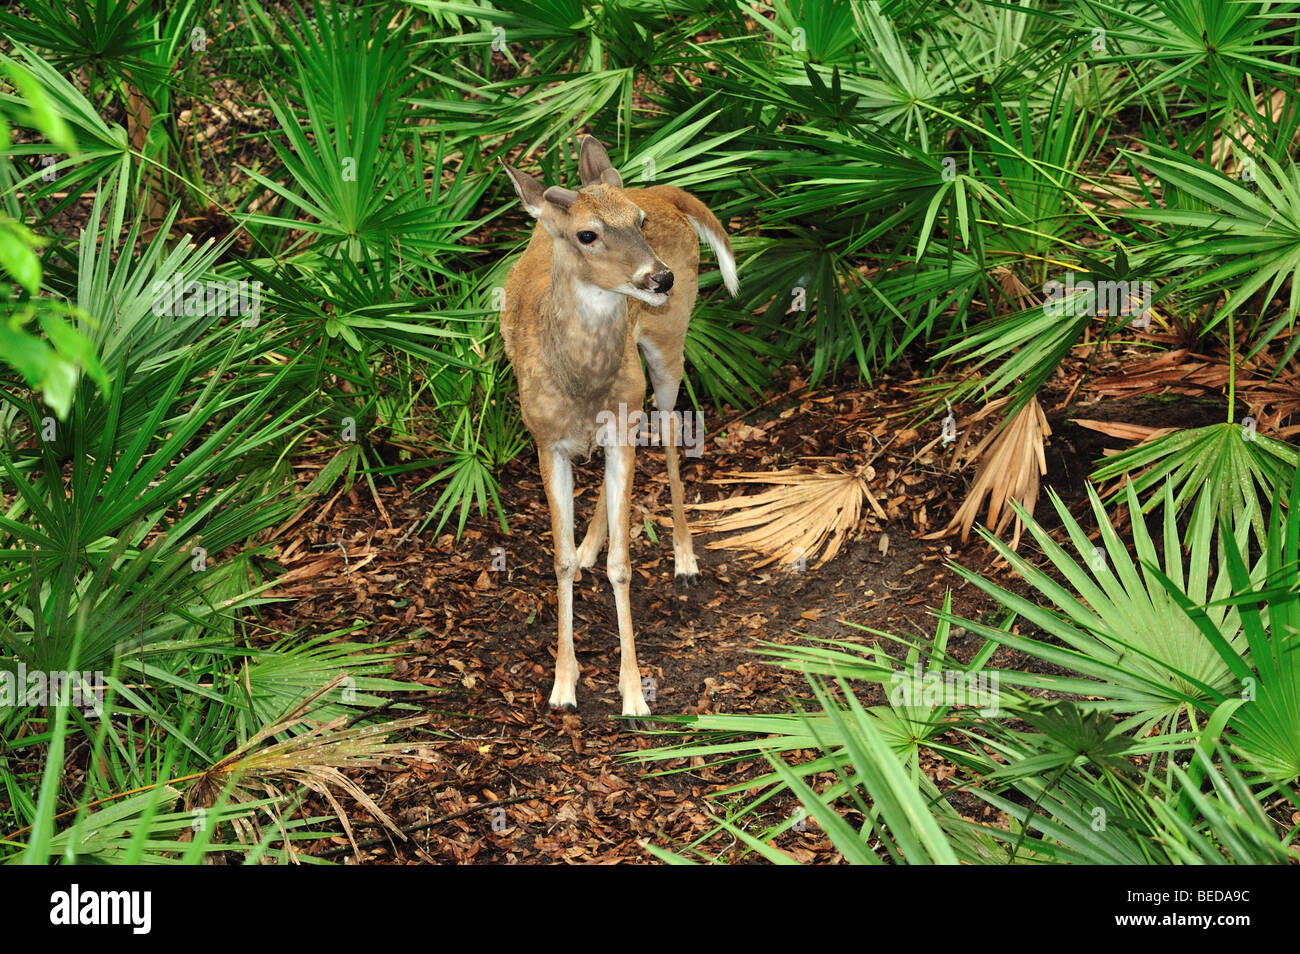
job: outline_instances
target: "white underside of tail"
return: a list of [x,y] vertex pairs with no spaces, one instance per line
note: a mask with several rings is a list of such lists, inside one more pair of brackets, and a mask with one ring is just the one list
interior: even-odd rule
[[724,245],[714,233],[707,229],[694,218],[688,215],[688,220],[701,241],[705,242],[713,251],[718,260],[719,266],[725,285],[732,296],[737,295],[739,288],[735,260],[729,249]]

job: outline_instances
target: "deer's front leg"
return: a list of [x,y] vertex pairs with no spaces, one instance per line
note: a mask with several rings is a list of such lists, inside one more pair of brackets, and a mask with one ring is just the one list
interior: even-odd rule
[[569,456],[550,448],[540,448],[539,453],[542,477],[547,493],[555,552],[555,569],[558,587],[558,642],[554,684],[549,700],[550,707],[576,709],[576,690],[578,671],[573,641],[573,585],[577,560],[574,542],[574,504],[572,466]]
[[623,703],[623,715],[645,716],[651,713],[643,697],[640,673],[636,658],[630,604],[629,520],[635,448],[621,444],[605,447],[605,498],[607,506],[608,540],[607,568],[608,578],[614,591],[620,639],[621,657],[619,685]]

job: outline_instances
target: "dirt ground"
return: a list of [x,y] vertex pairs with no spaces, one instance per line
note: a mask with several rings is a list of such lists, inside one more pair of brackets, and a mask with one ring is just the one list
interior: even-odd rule
[[[531,448],[501,474],[510,532],[475,514],[458,543],[448,532],[431,541],[416,533],[437,492],[412,493],[428,475],[417,472],[378,488],[383,514],[364,482],[306,515],[278,545],[291,582],[280,594],[294,596],[266,621],[285,631],[313,631],[365,621],[354,639],[402,644],[395,675],[430,691],[414,698],[432,717],[412,759],[363,777],[364,787],[410,836],[401,843],[354,804],[362,863],[651,862],[647,843],[678,849],[709,834],[732,797],[716,794],[755,775],[762,766],[751,760],[724,764],[637,761],[636,753],[672,741],[673,724],[628,725],[619,718],[618,641],[612,594],[600,563],[575,585],[575,639],[580,670],[578,713],[559,713],[547,708],[556,643],[556,601],[548,511]],[[767,663],[753,651],[763,642],[791,644],[812,636],[866,643],[877,638],[852,624],[907,636],[934,632],[933,611],[950,587],[956,614],[979,620],[997,607],[951,572],[949,560],[971,567],[1014,589],[1019,584],[978,539],[918,539],[948,522],[970,476],[948,473],[937,419],[916,423],[914,381],[887,381],[877,389],[833,388],[810,392],[794,377],[787,392],[753,413],[711,425],[704,455],[683,460],[688,501],[714,500],[738,491],[708,481],[723,472],[775,469],[812,457],[848,470],[870,460],[877,474],[870,484],[889,519],[866,512],[857,539],[824,567],[791,572],[706,545],[717,537],[695,536],[702,573],[692,583],[674,581],[667,479],[661,452],[640,450],[632,522],[633,616],[642,675],[653,679],[655,715],[782,712],[809,693],[803,676]],[[1044,400],[1053,429],[1045,486],[1053,487],[1081,518],[1086,471],[1105,449],[1125,443],[1076,426]],[[1176,402],[1152,398],[1071,407],[1068,415],[1186,426],[1216,419],[1219,403],[1182,397]],[[774,841],[798,861],[834,863],[840,857],[812,823]],[[578,534],[593,508],[601,463],[598,456],[578,470]],[[309,852],[355,862],[345,837],[301,846]],[[707,839],[709,853],[731,862],[750,860],[728,836]],[[758,818],[769,825],[790,816],[794,801],[773,799]],[[975,653],[979,641],[956,632],[950,648],[959,658]],[[1027,666],[1033,662],[1000,649],[994,666]],[[1035,515],[1049,527],[1057,522],[1044,493]],[[987,820],[992,812],[973,800],[961,808]],[[867,704],[883,703],[879,688],[863,692]],[[924,767],[942,779],[951,768],[937,763]]]

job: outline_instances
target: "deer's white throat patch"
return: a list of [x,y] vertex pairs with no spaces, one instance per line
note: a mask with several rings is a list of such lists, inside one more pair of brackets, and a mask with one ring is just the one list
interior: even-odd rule
[[606,325],[620,318],[626,317],[626,298],[618,292],[606,290],[596,285],[577,280],[574,287],[574,297],[576,310],[579,318],[586,326],[593,328]]

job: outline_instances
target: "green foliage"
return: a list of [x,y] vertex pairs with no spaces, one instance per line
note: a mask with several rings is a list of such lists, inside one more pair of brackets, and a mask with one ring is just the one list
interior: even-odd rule
[[[762,754],[774,769],[716,794],[720,800],[759,791],[720,820],[717,827],[774,862],[790,859],[766,843],[791,828],[794,818],[770,827],[755,822],[783,792],[795,796],[849,863],[899,862],[1153,864],[1292,863],[1287,847],[1294,837],[1264,811],[1272,797],[1300,806],[1300,652],[1300,475],[1274,509],[1264,553],[1252,568],[1246,533],[1224,522],[1219,530],[1227,571],[1211,580],[1213,522],[1204,510],[1188,533],[1189,555],[1183,556],[1171,484],[1163,486],[1163,555],[1146,529],[1136,492],[1127,491],[1134,553],[1130,556],[1095,492],[1090,496],[1105,546],[1096,548],[1059,499],[1052,500],[1082,565],[1025,513],[1021,515],[1052,570],[1031,564],[987,533],[986,537],[1031,588],[1025,597],[958,566],[955,570],[1009,612],[1000,626],[955,617],[946,598],[933,638],[917,642],[897,661],[882,647],[841,640],[764,648],[781,666],[808,674],[816,708],[791,714],[711,715],[667,719],[697,738],[637,754],[647,760],[696,758],[720,765]],[[952,804],[964,792],[1006,813],[1009,827],[966,821]],[[919,768],[926,750],[959,767],[959,783],[941,790]],[[998,645],[1051,665],[1049,670],[987,669]],[[955,626],[986,640],[968,663],[957,662],[947,650]],[[857,700],[864,682],[884,688],[889,704],[867,707]],[[958,691],[943,689],[932,699],[918,688],[937,673]],[[787,757],[808,749],[815,757],[791,764]],[[871,631],[877,637],[906,645],[898,636]],[[828,692],[825,677],[832,676],[839,693]],[[867,820],[855,829],[845,816]]]
[[[1224,517],[1237,527],[1252,526],[1261,540],[1265,537],[1263,501],[1271,499],[1288,484],[1300,464],[1300,451],[1291,445],[1262,435],[1243,425],[1227,422],[1200,428],[1175,431],[1110,458],[1094,470],[1094,479],[1104,480],[1126,475],[1131,479],[1124,484],[1140,493],[1166,484],[1173,493],[1171,508],[1181,511],[1192,503],[1194,516],[1206,512],[1212,523]],[[1159,499],[1153,496],[1145,507],[1149,510]]]
[[[104,667],[122,725],[58,707],[48,724],[29,711],[7,712],[4,739],[28,728],[21,752],[0,748],[0,768],[44,765],[41,780],[3,774],[11,808],[3,858],[191,861],[230,845],[210,828],[178,852],[177,837],[194,819],[182,779],[250,743],[307,698],[323,719],[377,704],[387,658],[330,633],[260,645],[258,611],[271,575],[263,533],[335,485],[425,470],[423,533],[464,532],[473,514],[506,525],[499,473],[528,447],[496,327],[504,274],[532,231],[498,166],[506,158],[559,183],[575,179],[572,136],[588,130],[605,142],[629,185],[663,181],[693,190],[730,228],[739,260],[741,298],[723,297],[707,251],[686,351],[688,400],[726,412],[759,405],[781,366],[797,366],[814,384],[906,367],[957,372],[949,397],[1011,395],[1011,414],[1048,384],[1068,354],[1124,333],[1132,314],[1044,309],[1039,290],[1063,278],[1144,282],[1185,340],[1229,356],[1226,424],[1173,433],[1106,461],[1093,476],[1132,478],[1115,500],[1133,529],[1125,537],[1090,490],[1104,561],[1078,521],[1053,497],[1074,554],[1023,515],[1049,566],[1004,552],[1029,585],[1028,596],[960,571],[1023,623],[955,622],[944,609],[932,640],[913,643],[901,662],[978,670],[1003,645],[1055,664],[1069,674],[1003,673],[1005,715],[857,701],[860,680],[886,685],[897,662],[849,644],[782,650],[781,663],[808,669],[814,709],[793,715],[692,723],[695,729],[768,735],[764,743],[708,742],[698,752],[767,757],[766,791],[797,794],[850,861],[1278,861],[1286,856],[1261,792],[1295,800],[1294,499],[1295,447],[1233,424],[1238,363],[1276,357],[1278,373],[1296,361],[1300,277],[1296,3],[1150,2],[1085,4],[777,0],[767,5],[691,0],[427,0],[302,4],[37,0],[0,12],[0,395],[0,665]],[[1008,813],[1010,828],[971,826],[918,767],[927,748],[960,765],[972,793]],[[160,313],[158,288],[220,283],[255,289],[257,317],[197,307]],[[222,813],[254,857],[286,857],[303,819],[260,835],[248,821],[262,800],[234,785]],[[66,740],[79,731],[106,757],[77,793],[65,789]],[[745,808],[722,824],[752,849],[778,861]],[[956,624],[986,638],[974,661],[955,663],[946,646]],[[295,456],[307,447],[328,461],[304,489],[293,484]],[[311,693],[345,672],[355,699]],[[815,761],[792,766],[783,755],[812,747]],[[1095,831],[1095,808],[1123,822]]]
[[[1280,315],[1261,331],[1264,315],[1259,313],[1249,333],[1254,342],[1246,357],[1252,356],[1267,346],[1283,328],[1291,328],[1300,309],[1300,168],[1287,156],[1281,163],[1266,153],[1246,157],[1235,178],[1166,149],[1135,159],[1155,172],[1179,201],[1166,208],[1143,209],[1133,216],[1177,227],[1169,242],[1171,251],[1179,252],[1185,273],[1177,288],[1189,302],[1222,300],[1209,325],[1230,319],[1258,294],[1262,303],[1271,302],[1280,289],[1289,286],[1289,294]],[[1281,361],[1289,361],[1300,347],[1300,341],[1289,344]]]
[[[300,819],[259,834],[258,814],[292,809],[283,798],[254,798],[222,760],[254,739],[303,733],[302,712],[339,725],[321,730],[320,748],[289,751],[281,768],[253,761],[248,770],[260,791],[306,784],[321,792],[342,778],[336,767],[391,751],[379,727],[366,726],[367,737],[344,725],[408,686],[387,677],[392,655],[329,633],[263,648],[247,645],[265,583],[260,534],[302,505],[280,462],[313,415],[314,367],[308,343],[265,327],[257,290],[219,302],[195,292],[228,285],[216,268],[229,243],[170,243],[175,208],[147,241],[138,217],[127,226],[128,191],[101,182],[75,246],[24,283],[18,310],[6,325],[27,350],[5,351],[13,370],[0,376],[0,487],[7,505],[0,515],[0,740],[0,770],[8,798],[0,822],[0,860],[195,863],[211,852],[239,850],[251,861],[269,852],[285,860],[294,840],[313,835]],[[59,684],[62,698],[8,698],[25,674],[84,673],[97,696],[74,707],[67,682]],[[75,359],[56,401],[43,388],[50,415],[31,388],[44,384],[24,363],[43,348]],[[64,775],[69,742],[92,739],[91,767]],[[36,313],[50,342],[22,331],[21,318]],[[214,791],[199,791],[194,779],[217,773]]]
[[[42,268],[39,251],[46,242],[15,218],[12,213],[0,212],[0,304],[5,309],[0,325],[0,358],[21,375],[28,385],[41,393],[44,400],[60,419],[67,419],[80,371],[87,370],[102,387],[107,387],[107,377],[90,343],[66,322],[67,310],[41,296]],[[4,97],[6,109],[0,115],[0,148],[12,150],[12,134],[4,116],[12,116],[40,131],[51,143],[71,152],[76,148],[69,129],[47,95],[39,78],[16,61],[4,57],[0,62],[5,76],[15,85],[19,95]],[[24,327],[34,320],[45,333],[44,339]],[[11,286],[16,283],[20,289],[15,297]]]

